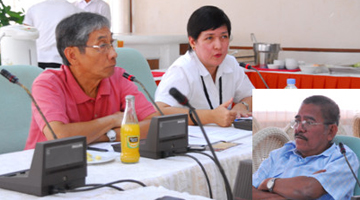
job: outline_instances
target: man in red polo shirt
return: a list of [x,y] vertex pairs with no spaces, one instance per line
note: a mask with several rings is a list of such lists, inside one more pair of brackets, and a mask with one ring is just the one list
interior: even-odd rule
[[[49,69],[44,71],[33,83],[32,90],[34,97],[56,135],[59,138],[69,137],[77,135],[82,135],[87,137],[87,142],[92,143],[112,140],[106,133],[112,130],[119,132],[125,106],[125,95],[135,95],[135,101],[136,111],[140,124],[142,138],[146,137],[147,132],[147,128],[151,118],[157,114],[153,106],[140,91],[139,93],[136,85],[122,77],[124,69],[115,66],[117,55],[112,45],[113,40],[109,22],[105,17],[92,13],[79,13],[66,18],[59,23],[56,29],[57,48],[63,60],[64,65],[58,70]],[[26,145],[26,149],[34,148],[37,142],[49,140],[53,139],[52,133],[44,121],[39,113],[33,105],[32,107],[33,115],[28,139]],[[119,136],[115,139],[119,142]]]

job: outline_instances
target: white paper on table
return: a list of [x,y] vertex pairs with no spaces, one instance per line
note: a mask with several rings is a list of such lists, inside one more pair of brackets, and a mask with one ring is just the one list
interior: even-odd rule
[[[224,142],[229,142],[240,139],[244,137],[249,137],[252,133],[252,131],[243,130],[241,129],[237,129],[233,127],[220,127],[216,125],[207,125],[203,127],[205,131],[211,144],[212,144],[223,141]],[[199,126],[188,126],[189,141],[189,145],[207,145],[206,139],[205,139],[203,134]]]
[[89,145],[89,146],[97,148],[104,149],[108,150],[110,152],[114,152],[114,150],[112,146],[110,145],[115,144],[119,144],[120,146],[120,143],[118,142],[98,142],[100,143],[96,143]]

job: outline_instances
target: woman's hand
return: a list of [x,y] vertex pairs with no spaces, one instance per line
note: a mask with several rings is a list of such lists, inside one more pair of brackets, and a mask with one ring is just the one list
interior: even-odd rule
[[229,110],[228,107],[232,104],[233,100],[232,98],[226,102],[222,104],[218,107],[213,110],[213,116],[215,120],[215,123],[219,125],[220,126],[225,127],[230,126],[235,119],[237,114],[238,113],[233,110]]

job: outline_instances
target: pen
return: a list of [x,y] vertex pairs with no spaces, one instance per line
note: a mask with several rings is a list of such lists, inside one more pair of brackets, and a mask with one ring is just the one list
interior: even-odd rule
[[87,147],[88,150],[91,150],[103,152],[108,152],[108,150],[107,149],[103,149],[94,147]]

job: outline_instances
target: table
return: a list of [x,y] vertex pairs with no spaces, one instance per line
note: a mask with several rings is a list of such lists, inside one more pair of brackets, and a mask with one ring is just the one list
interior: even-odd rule
[[[172,191],[160,186],[161,187],[148,186],[150,187],[142,187],[134,189],[121,192],[113,190],[102,189],[98,189],[98,191],[94,190],[86,192],[73,193],[59,194],[42,197],[33,196],[21,193],[4,191],[4,192],[0,190],[0,196],[2,200],[22,200],[27,199],[25,200],[39,199],[43,200],[60,199],[74,200],[83,199],[107,199],[140,200],[154,200],[166,196],[177,197],[177,198],[197,200],[209,200],[211,199],[206,197],[195,195],[191,195],[187,193],[183,193],[175,191]],[[116,198],[113,197],[116,196]]]
[[[326,73],[318,74],[308,74],[301,72],[295,72],[291,73],[287,72],[278,72],[260,71],[260,73],[268,85],[270,89],[281,89],[285,88],[287,78],[296,78],[296,86],[301,89],[347,89],[352,88],[350,89],[360,88],[360,78],[358,75],[348,74],[324,74]],[[245,72],[256,89],[262,89],[266,88],[264,84],[258,74],[254,71],[250,70],[246,70]]]
[[[150,159],[141,157],[139,163],[135,164],[124,164],[120,162],[119,156],[112,162],[95,165],[88,165],[86,183],[109,183],[117,180],[130,179],[138,180],[149,186],[153,186],[154,193],[159,195],[163,193],[156,191],[169,190],[168,194],[179,195],[200,195],[204,197],[209,197],[208,189],[205,177],[198,164],[190,158],[182,156],[175,156],[157,160]],[[224,170],[231,186],[234,187],[235,179],[239,162],[243,159],[251,159],[252,155],[252,135],[247,136],[234,141],[240,145],[216,153]],[[1,164],[0,167],[0,174],[8,173],[29,168],[31,163],[33,150],[15,152],[0,155]],[[200,160],[204,166],[208,174],[210,181],[214,199],[226,199],[226,194],[222,178],[217,168],[211,159],[206,156],[196,153],[189,153]],[[113,199],[115,195],[117,199],[122,199],[123,193],[110,188],[102,188],[90,192],[59,194],[48,196],[41,199],[58,199],[62,197],[73,198],[83,198],[91,196],[97,199]],[[0,189],[0,199],[38,199],[39,197],[2,189]],[[116,185],[126,190],[127,195],[133,190],[150,190],[152,189],[138,189],[142,187],[133,183],[122,183]],[[146,195],[140,199],[153,199]],[[219,126],[219,135],[222,129]],[[161,190],[156,188],[161,187],[165,187]],[[136,198],[137,192],[133,192]],[[137,195],[147,194],[144,192]],[[188,200],[194,198],[184,198]]]

